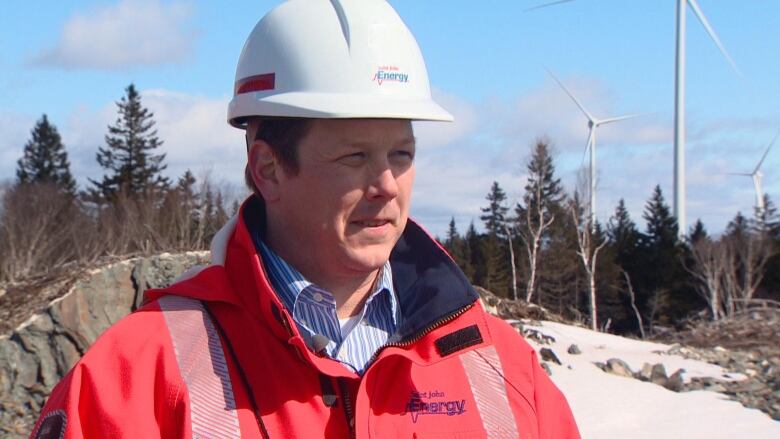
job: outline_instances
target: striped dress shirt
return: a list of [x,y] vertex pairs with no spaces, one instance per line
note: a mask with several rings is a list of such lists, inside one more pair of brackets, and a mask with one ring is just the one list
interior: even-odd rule
[[[375,285],[366,303],[355,317],[355,324],[346,326],[347,331],[343,334],[336,310],[336,301],[331,293],[305,279],[303,275],[269,248],[255,233],[255,242],[260,253],[269,278],[279,298],[291,314],[299,330],[310,346],[324,350],[328,356],[350,367],[357,373],[362,375],[376,351],[384,345],[397,328],[400,318],[398,302],[394,292],[391,267],[389,261],[381,268]],[[325,339],[328,343],[323,347]]]

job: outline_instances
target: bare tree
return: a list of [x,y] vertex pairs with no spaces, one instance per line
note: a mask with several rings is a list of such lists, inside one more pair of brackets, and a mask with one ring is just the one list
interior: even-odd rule
[[749,300],[753,299],[757,289],[763,280],[766,266],[769,260],[775,253],[772,243],[766,233],[751,233],[740,242],[736,243],[735,254],[740,266],[742,267],[742,293],[740,299]]
[[526,302],[531,303],[536,286],[542,237],[554,221],[554,215],[547,212],[546,205],[541,202],[541,186],[536,190],[536,202],[533,207],[525,208],[527,229],[526,231],[520,231],[519,234],[525,245],[529,263],[529,274],[526,286]]
[[635,314],[640,332],[642,339],[646,338],[644,328],[643,320],[640,312],[636,304],[636,297],[630,277],[627,271],[620,269],[623,275],[626,282],[627,289],[630,299],[631,306]]
[[599,238],[595,236],[595,225],[591,224],[592,219],[592,215],[583,215],[583,210],[580,203],[578,194],[575,192],[574,199],[569,205],[570,214],[571,214],[577,236],[578,249],[577,253],[582,263],[587,278],[589,294],[589,302],[591,325],[591,330],[598,331],[597,310],[596,266],[599,252],[606,246],[608,240],[601,238],[599,243]]
[[512,277],[512,288],[513,300],[518,300],[517,279],[515,257],[513,247],[512,236],[511,232],[509,228],[505,222],[504,226],[505,232],[507,236],[507,240],[510,254],[510,262]]
[[725,313],[730,316],[742,309],[752,300],[766,273],[766,265],[776,252],[771,240],[766,233],[756,232],[750,232],[733,236],[727,236],[722,239],[722,244],[727,254],[724,258],[726,262],[723,278],[723,285],[722,289],[725,296]]
[[9,281],[14,281],[38,272],[46,271],[48,267],[55,267],[72,258],[73,246],[69,245],[69,239],[73,231],[73,223],[70,219],[74,212],[75,206],[73,198],[66,195],[62,189],[53,184],[21,184],[7,190],[3,197],[3,215],[0,223],[0,276]]
[[698,281],[695,288],[706,301],[710,310],[713,320],[718,320],[725,315],[723,285],[726,271],[730,264],[729,249],[721,242],[713,241],[708,238],[703,238],[691,244],[691,252],[693,259],[693,266],[685,266],[686,270]]
[[655,325],[656,320],[659,310],[663,307],[662,304],[668,292],[668,290],[664,288],[657,288],[652,290],[649,300],[649,311],[648,315],[650,335],[651,337],[655,334],[657,329],[662,327]]

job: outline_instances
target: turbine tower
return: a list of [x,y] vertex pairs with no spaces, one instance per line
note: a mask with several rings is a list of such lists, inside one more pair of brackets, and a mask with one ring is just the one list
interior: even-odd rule
[[692,10],[722,54],[738,73],[738,69],[735,64],[701,10],[696,0],[677,0],[676,43],[675,72],[675,101],[674,136],[674,214],[677,219],[679,236],[684,236],[687,230],[686,217],[685,146],[685,65],[686,13],[687,5],[690,5]]
[[[685,122],[684,118],[685,108],[685,45],[686,11],[688,4],[722,54],[739,75],[738,68],[726,50],[699,6],[697,0],[676,0],[676,9],[677,13],[676,28],[675,84],[674,148],[674,214],[678,223],[678,232],[680,236],[684,236],[686,229],[685,168]],[[529,11],[572,1],[574,0],[559,0],[543,3],[525,10]]]
[[763,215],[765,207],[764,202],[764,196],[762,188],[762,182],[763,174],[760,168],[776,140],[780,134],[780,132],[778,132],[769,144],[761,158],[751,173],[730,173],[730,175],[748,176],[752,178],[754,186],[756,199],[756,205],[757,213],[761,216]]
[[601,125],[613,122],[634,118],[643,114],[635,114],[599,119],[592,115],[585,107],[565,85],[547,68],[548,74],[554,79],[579,108],[588,120],[589,134],[585,152],[590,152],[589,158],[590,162],[589,171],[589,193],[590,199],[589,212],[591,229],[595,229],[596,221],[596,134],[597,128]]

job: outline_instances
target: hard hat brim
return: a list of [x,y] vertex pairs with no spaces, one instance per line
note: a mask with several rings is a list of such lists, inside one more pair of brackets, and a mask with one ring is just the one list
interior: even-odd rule
[[281,93],[268,96],[263,93],[249,93],[235,95],[228,107],[228,123],[242,129],[246,118],[255,116],[266,117],[323,118],[379,118],[453,122],[453,116],[430,98],[410,99],[397,99],[392,96],[331,93],[320,93],[298,92]]

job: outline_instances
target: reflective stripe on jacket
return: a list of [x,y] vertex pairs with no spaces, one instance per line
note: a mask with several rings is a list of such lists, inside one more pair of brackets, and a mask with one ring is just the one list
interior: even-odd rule
[[411,221],[390,258],[403,317],[397,335],[382,349],[362,378],[330,358],[317,356],[306,344],[270,287],[244,221],[261,221],[265,213],[251,200],[243,206],[237,222],[220,233],[226,246],[211,249],[216,263],[165,290],[147,292],[148,303],[106,331],[52,393],[32,434],[42,437],[256,437],[289,438],[337,437],[578,438],[579,434],[567,402],[540,367],[534,351],[511,326],[485,312],[465,277],[438,244]]

